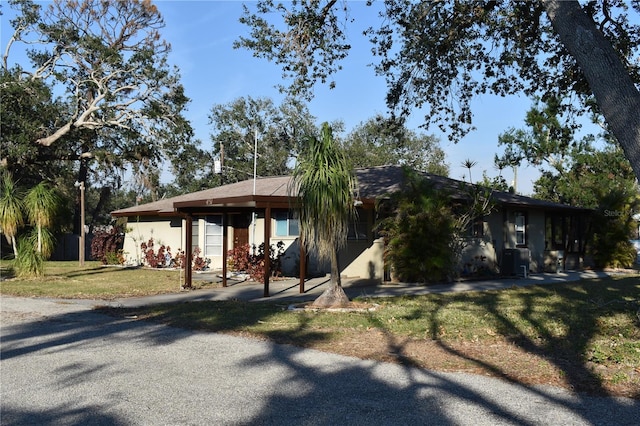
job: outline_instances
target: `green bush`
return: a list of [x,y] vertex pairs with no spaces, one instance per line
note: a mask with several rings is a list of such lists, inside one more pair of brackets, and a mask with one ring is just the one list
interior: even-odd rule
[[594,214],[592,223],[593,229],[592,243],[590,252],[597,267],[627,268],[632,266],[636,259],[637,253],[632,243],[629,241],[637,225],[632,213],[638,208],[638,196],[631,196],[623,191],[612,191],[601,199],[601,205]]
[[32,242],[25,238],[19,240],[17,247],[17,256],[14,263],[14,267],[16,272],[16,276],[20,278],[29,278],[40,277],[44,275],[44,260],[42,254],[37,252]]
[[385,257],[390,263],[395,273],[395,278],[407,282],[440,282],[449,280],[454,273],[455,263],[455,255],[451,245],[455,232],[455,221],[449,198],[434,189],[427,181],[416,176],[407,176],[408,189],[400,193],[392,200],[393,214],[379,223],[378,230],[386,238]]

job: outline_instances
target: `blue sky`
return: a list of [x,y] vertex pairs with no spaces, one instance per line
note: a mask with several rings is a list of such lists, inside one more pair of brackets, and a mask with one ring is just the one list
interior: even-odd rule
[[[171,60],[180,68],[186,93],[192,100],[187,114],[204,146],[211,146],[209,135],[208,114],[213,105],[228,103],[241,96],[269,97],[278,103],[283,98],[273,86],[283,82],[280,68],[265,60],[253,57],[250,51],[232,49],[232,42],[248,32],[247,28],[238,22],[242,9],[242,1],[158,1],[157,6],[165,18],[166,26],[162,33],[172,46]],[[377,114],[386,112],[385,98],[386,86],[384,79],[376,76],[372,67],[368,66],[374,59],[371,55],[369,42],[362,34],[363,29],[379,22],[373,9],[362,2],[350,2],[351,16],[356,20],[348,30],[349,43],[353,46],[351,53],[343,65],[343,69],[335,76],[337,87],[331,90],[320,85],[316,86],[314,99],[309,105],[311,113],[320,121],[344,120],[347,131]],[[409,127],[422,132],[437,135],[447,155],[446,160],[450,167],[450,177],[460,179],[467,171],[459,164],[468,158],[478,162],[473,170],[474,180],[481,177],[483,169],[491,176],[498,173],[493,167],[493,157],[498,152],[497,136],[510,127],[521,127],[532,102],[524,97],[503,98],[484,95],[473,103],[474,121],[477,129],[457,144],[453,144],[436,128],[427,130],[417,128],[423,123],[423,116],[418,110],[409,119]],[[532,182],[538,175],[534,168],[522,167],[518,171],[518,191],[527,194],[533,191]],[[512,179],[511,169],[502,172],[508,182]]]
[[[226,104],[241,96],[269,97],[279,104],[283,97],[274,86],[282,82],[281,69],[263,59],[254,58],[249,51],[232,49],[232,42],[242,35],[247,35],[248,29],[238,22],[242,9],[242,1],[189,1],[161,0],[155,2],[167,23],[161,34],[172,46],[170,61],[179,67],[186,94],[192,101],[186,114],[204,148],[211,148],[208,114],[214,104]],[[324,121],[343,120],[347,131],[377,114],[386,112],[385,100],[386,86],[383,78],[375,76],[374,70],[368,64],[373,62],[368,41],[362,34],[362,29],[379,23],[375,10],[366,6],[364,1],[353,1],[349,3],[354,24],[348,28],[349,42],[353,48],[341,71],[335,76],[337,87],[331,90],[318,84],[315,90],[315,99],[309,104],[310,111],[320,123]],[[462,179],[467,170],[460,165],[466,158],[476,161],[477,165],[473,170],[473,180],[480,178],[484,169],[491,177],[498,173],[493,167],[493,157],[498,151],[497,136],[511,127],[522,128],[526,111],[531,107],[531,101],[523,97],[507,97],[482,96],[473,102],[474,122],[477,129],[457,144],[452,144],[437,128],[419,129],[424,117],[418,110],[409,119],[408,128],[437,136],[446,154],[446,161],[450,167],[450,178]],[[533,192],[532,182],[538,175],[535,169],[523,166],[518,171],[518,191],[528,195]],[[3,0],[2,29],[2,51],[12,31],[7,21],[12,14]],[[504,170],[503,175],[509,183],[513,178],[511,170]],[[17,59],[13,50],[10,58]]]

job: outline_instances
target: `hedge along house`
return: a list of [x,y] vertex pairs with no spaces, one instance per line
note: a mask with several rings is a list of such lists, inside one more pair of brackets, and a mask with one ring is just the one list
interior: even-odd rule
[[[226,286],[228,250],[246,245],[258,246],[265,243],[265,296],[269,296],[269,247],[281,242],[284,253],[280,256],[282,272],[291,276],[300,274],[300,291],[304,291],[305,274],[326,274],[329,269],[329,264],[318,264],[312,253],[307,257],[298,241],[299,226],[293,210],[296,199],[289,196],[290,176],[252,179],[115,211],[111,215],[128,219],[124,247],[127,258],[132,263],[141,262],[141,243],[153,237],[156,243],[171,247],[173,253],[182,248],[189,259],[196,248],[211,262],[210,268],[221,271]],[[504,192],[492,191],[493,210],[488,214],[476,220],[469,229],[460,270],[464,275],[482,263],[490,269],[498,269],[505,275],[556,270],[560,258],[568,268],[578,267],[582,261],[580,257],[585,244],[584,237],[589,211]],[[358,183],[353,195],[358,214],[349,227],[347,246],[340,253],[341,274],[348,278],[384,279],[387,268],[384,262],[384,242],[374,231],[378,202],[403,189],[406,171],[400,166],[382,166],[354,170]],[[465,202],[464,182],[420,172],[437,189],[443,190],[458,202]],[[185,281],[190,286],[192,276],[191,263],[187,262]]]

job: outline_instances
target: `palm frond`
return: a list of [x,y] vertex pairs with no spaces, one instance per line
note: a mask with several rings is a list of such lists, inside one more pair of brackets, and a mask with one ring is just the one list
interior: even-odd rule
[[353,217],[355,209],[353,205],[352,190],[355,184],[355,179],[342,152],[335,142],[329,125],[325,123],[322,128],[320,138],[312,137],[308,139],[306,149],[294,171],[293,188],[297,189],[298,203],[298,212],[301,229],[301,238],[308,250],[316,252],[321,259],[329,259],[332,251],[345,245],[349,221]]
[[2,174],[0,185],[0,227],[3,233],[9,237],[14,237],[17,233],[19,228],[24,225],[24,221],[23,212],[24,204],[22,200],[22,194],[16,185],[10,173],[6,172]]

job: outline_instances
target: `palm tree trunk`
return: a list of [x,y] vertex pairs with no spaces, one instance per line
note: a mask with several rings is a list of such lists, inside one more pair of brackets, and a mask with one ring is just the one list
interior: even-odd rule
[[38,225],[37,228],[37,249],[38,253],[42,254],[42,229],[41,225]]
[[331,254],[331,276],[329,288],[322,293],[312,304],[313,307],[324,308],[346,307],[350,302],[350,301],[341,284],[340,268],[339,266],[338,251],[335,247]]
[[14,254],[14,258],[17,259],[18,257],[17,247],[17,243],[14,235],[11,236],[11,242],[10,240],[13,250]]

